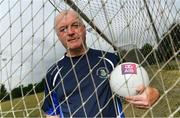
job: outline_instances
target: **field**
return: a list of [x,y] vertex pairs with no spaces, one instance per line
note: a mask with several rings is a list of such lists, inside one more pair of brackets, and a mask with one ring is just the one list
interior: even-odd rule
[[[171,114],[176,110],[180,108],[180,81],[180,75],[179,66],[177,66],[177,62],[175,66],[172,63],[170,67],[165,67],[161,70],[158,69],[157,66],[152,66],[145,69],[148,71],[150,78],[152,78],[151,82],[151,86],[158,88],[161,94],[161,96],[157,103],[157,104],[154,105],[152,109],[146,109],[144,110],[135,108],[129,104],[127,104],[124,100],[123,102],[123,106],[126,117],[143,117],[141,116],[148,117],[167,117]],[[23,98],[14,99],[12,102],[6,101],[8,102],[2,102],[0,106],[1,106],[1,112],[0,116],[12,117],[16,116],[17,117],[22,117],[26,116],[33,117],[39,117],[39,116],[43,117],[42,114],[43,114],[40,107],[42,103],[43,95],[43,93],[38,93],[37,96],[33,95],[30,95]],[[173,116],[178,117],[180,116],[180,110]],[[14,108],[10,107],[14,105]],[[157,76],[152,76],[152,75],[156,75]],[[167,92],[167,94],[164,93]]]
[[[42,101],[44,94],[42,93],[38,93],[37,95],[37,99],[35,95],[31,95],[24,97],[24,100],[21,99],[23,98],[18,98],[13,100],[12,103],[8,101],[6,102],[1,103],[1,108],[3,112],[1,115],[7,117],[14,117],[14,116],[18,117],[22,117],[27,116],[27,112],[29,115],[29,117],[36,117],[41,116],[42,113],[41,108]],[[14,108],[10,107],[12,106],[16,106]],[[40,101],[41,104],[40,105],[38,101]],[[14,115],[13,113],[12,111],[14,111]]]

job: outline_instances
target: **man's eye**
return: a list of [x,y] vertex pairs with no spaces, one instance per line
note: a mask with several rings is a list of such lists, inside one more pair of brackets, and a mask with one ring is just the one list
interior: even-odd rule
[[79,28],[80,26],[80,24],[76,23],[74,24],[72,24],[71,27],[75,28]]
[[60,28],[59,31],[62,32],[66,32],[67,28]]

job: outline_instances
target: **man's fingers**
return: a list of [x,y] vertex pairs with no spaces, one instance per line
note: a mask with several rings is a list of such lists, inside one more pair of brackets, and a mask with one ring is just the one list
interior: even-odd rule
[[134,96],[128,96],[127,95],[126,100],[133,101],[141,101],[145,98],[144,97],[140,95],[136,95]]
[[131,100],[127,100],[127,102],[128,102],[134,106],[138,108],[150,108],[152,106],[147,102],[149,101],[139,101]]
[[127,100],[128,102],[134,105],[139,106],[149,106],[148,102],[146,101],[137,101],[131,100]]
[[150,108],[149,104],[148,106],[142,105],[136,105],[135,107],[143,109],[146,108],[146,109]]
[[139,94],[140,94],[145,90],[145,86],[144,85],[140,85],[136,88],[136,92]]

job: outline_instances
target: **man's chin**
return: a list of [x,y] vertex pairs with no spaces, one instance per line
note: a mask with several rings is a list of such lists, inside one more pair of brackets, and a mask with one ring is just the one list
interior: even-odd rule
[[73,50],[82,49],[82,45],[81,45],[75,44],[77,45],[69,45],[68,48],[69,50]]

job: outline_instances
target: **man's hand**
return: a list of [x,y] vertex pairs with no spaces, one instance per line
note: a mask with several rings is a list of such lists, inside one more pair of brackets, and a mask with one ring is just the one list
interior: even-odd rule
[[140,85],[137,89],[137,91],[139,94],[134,96],[130,96],[126,97],[126,101],[127,101],[132,104],[136,107],[141,108],[149,108],[156,102],[159,97],[159,92],[156,88],[148,87],[150,86],[146,87],[141,85],[141,87]]

